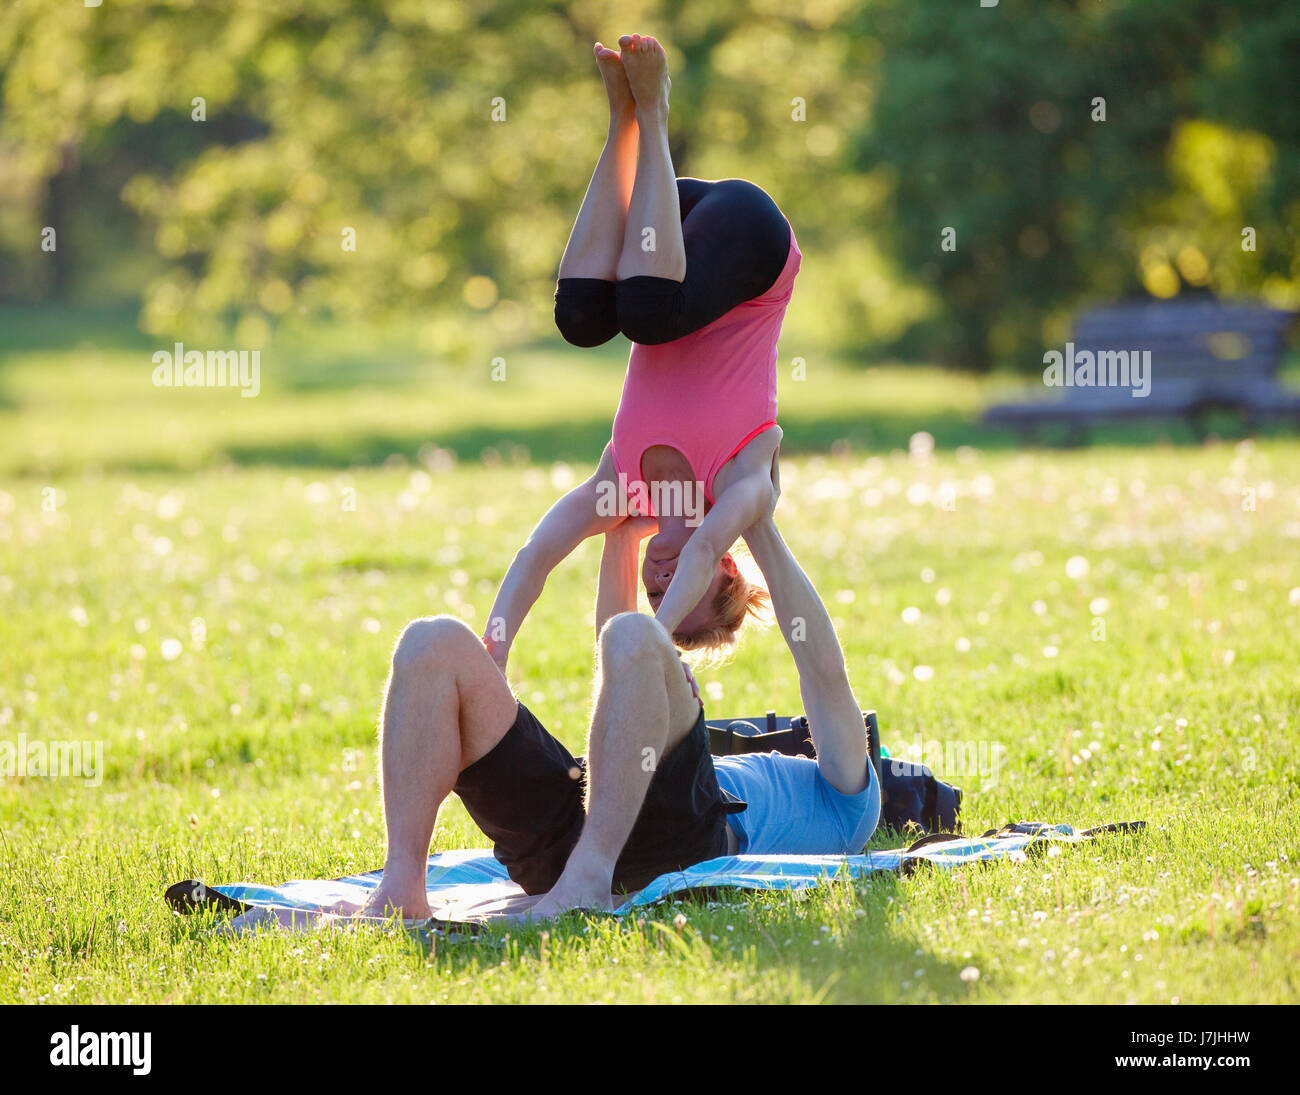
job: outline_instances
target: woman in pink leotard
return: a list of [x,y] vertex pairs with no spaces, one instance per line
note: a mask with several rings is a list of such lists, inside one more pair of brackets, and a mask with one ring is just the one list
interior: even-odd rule
[[[638,540],[650,535],[640,576],[654,613],[682,649],[724,650],[733,644],[746,617],[760,614],[768,601],[766,590],[746,577],[730,551],[742,532],[771,509],[779,492],[775,463],[782,433],[776,423],[777,340],[802,257],[788,221],[765,191],[745,180],[676,178],[669,158],[665,124],[667,76],[659,45],[630,51],[595,49],[610,98],[610,132],[560,265],[555,306],[556,324],[569,343],[594,347],[622,332],[632,343],[624,386],[609,443],[594,474],[553,505],[515,557],[494,604],[483,638],[503,668],[514,636],[551,570],[586,537],[606,533],[596,625],[615,612],[634,607]],[[637,99],[656,100],[655,110],[643,109]],[[635,95],[638,83],[658,94]]]

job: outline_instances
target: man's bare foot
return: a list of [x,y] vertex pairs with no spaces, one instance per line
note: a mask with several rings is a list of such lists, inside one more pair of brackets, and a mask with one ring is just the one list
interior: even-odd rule
[[635,99],[637,119],[641,122],[663,123],[668,116],[671,81],[668,74],[666,52],[654,37],[633,34],[621,36],[619,40],[622,64]]
[[622,123],[635,120],[636,103],[622,61],[619,51],[607,47],[596,41],[593,51],[603,78],[609,101],[611,123]]
[[575,909],[595,909],[610,911],[622,904],[622,899],[611,892],[611,880],[607,873],[595,871],[570,870],[567,866],[551,891],[544,895],[526,913],[534,919],[547,919]]
[[396,915],[405,920],[424,920],[432,916],[422,882],[418,888],[410,887],[400,890],[386,887],[382,881],[380,885],[358,912],[358,916],[374,917],[388,919]]

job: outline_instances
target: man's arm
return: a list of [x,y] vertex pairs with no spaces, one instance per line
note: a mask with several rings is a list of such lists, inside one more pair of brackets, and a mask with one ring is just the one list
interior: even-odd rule
[[861,710],[851,690],[843,653],[822,600],[781,536],[770,513],[743,533],[747,544],[768,585],[776,618],[793,656],[799,678],[800,690],[823,776],[838,792],[857,795],[866,785],[866,737]]
[[640,542],[657,531],[657,522],[651,517],[629,517],[605,533],[598,581],[596,607],[596,634],[598,638],[608,619],[625,612],[637,611],[637,595]]
[[510,649],[526,615],[541,594],[548,574],[585,539],[618,525],[624,519],[616,515],[602,516],[598,502],[614,480],[612,456],[608,445],[597,469],[590,479],[569,491],[550,508],[513,559],[495,599],[482,637],[497,664],[504,670]]
[[[651,517],[630,517],[606,533],[598,584],[596,611],[596,634],[597,642],[606,623],[617,614],[637,611],[637,591],[641,541],[657,531],[657,521]],[[681,660],[682,668],[695,700],[699,701],[698,685],[689,666]]]

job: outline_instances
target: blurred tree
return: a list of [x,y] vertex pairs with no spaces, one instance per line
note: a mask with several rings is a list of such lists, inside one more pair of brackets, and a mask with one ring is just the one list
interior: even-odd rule
[[[710,3],[498,0],[119,0],[92,8],[62,0],[23,0],[0,15],[0,249],[0,294],[32,296],[117,281],[142,296],[141,326],[151,334],[214,338],[234,326],[242,345],[260,345],[276,322],[420,316],[427,350],[469,354],[468,315],[499,345],[547,332],[555,267],[605,133],[605,106],[590,44],[638,28],[665,40],[673,69],[672,147],[679,174],[749,177],[770,191],[794,224],[806,257],[791,319],[823,344],[878,354],[883,347],[981,368],[1002,360],[1032,366],[1081,296],[1199,284],[1295,299],[1297,129],[1285,82],[1296,69],[1296,15],[1283,0],[1245,0],[1229,8],[1200,0],[1126,0],[933,6],[894,0],[714,0]],[[1241,252],[1238,220],[1258,229],[1258,252]],[[57,253],[38,248],[43,225],[59,230]],[[956,251],[940,249],[942,228],[955,228]],[[1106,122],[1091,120],[1095,96],[1106,98]]]
[[[932,311],[899,342],[906,352],[980,370],[1002,361],[1038,369],[1044,345],[1064,339],[1070,310],[1084,297],[1120,295],[1142,290],[1166,297],[1189,285],[1227,292],[1266,291],[1281,304],[1300,305],[1300,270],[1295,261],[1300,214],[1295,182],[1300,163],[1293,81],[1300,64],[1300,9],[1281,0],[1247,0],[1228,6],[1204,0],[1055,0],[1026,7],[1011,0],[990,8],[885,1],[859,12],[854,24],[885,43],[874,110],[853,143],[850,167],[888,181],[887,215],[879,230],[881,242],[916,283],[932,287]],[[1256,227],[1259,251],[1243,252],[1241,230]]]
[[[0,223],[2,238],[27,275],[9,287],[61,292],[74,275],[97,265],[121,267],[134,277],[124,226],[133,224],[163,268],[145,285],[141,324],[152,333],[207,332],[237,322],[242,342],[257,344],[279,317],[425,315],[429,347],[455,351],[459,317],[477,312],[505,337],[547,329],[555,266],[603,139],[605,107],[590,44],[638,27],[661,35],[669,48],[675,82],[672,142],[679,173],[752,176],[815,228],[829,219],[828,190],[848,185],[831,168],[825,111],[844,105],[853,88],[838,77],[844,42],[826,34],[848,0],[814,0],[792,24],[778,3],[718,0],[706,9],[593,0],[541,6],[531,0],[283,0],[245,0],[229,5],[128,0],[93,8],[47,0],[30,0],[6,11],[0,39],[4,113],[0,139],[15,170],[9,194],[24,196]],[[820,130],[790,116],[796,96],[824,112]],[[40,225],[57,221],[60,251],[51,257],[37,250]],[[810,154],[807,136],[816,129],[823,144]],[[813,160],[825,176],[811,188]]]

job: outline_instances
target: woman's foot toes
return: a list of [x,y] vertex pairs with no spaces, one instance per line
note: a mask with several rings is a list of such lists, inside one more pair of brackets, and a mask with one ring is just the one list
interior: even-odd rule
[[666,52],[654,37],[635,34],[620,36],[621,60],[635,100],[638,117],[662,121],[668,116],[671,81],[668,74]]
[[612,117],[631,117],[634,113],[636,104],[622,61],[619,51],[611,49],[598,42],[594,46],[593,52],[602,76],[607,93]]

